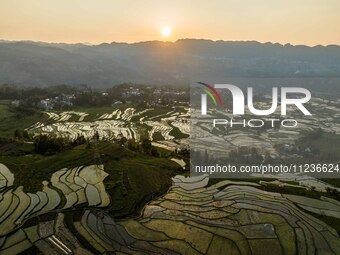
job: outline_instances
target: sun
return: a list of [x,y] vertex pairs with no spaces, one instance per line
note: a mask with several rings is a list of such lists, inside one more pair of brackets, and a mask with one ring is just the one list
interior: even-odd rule
[[170,27],[166,27],[168,26],[164,27],[161,29],[161,34],[163,38],[167,38],[171,35],[171,31]]

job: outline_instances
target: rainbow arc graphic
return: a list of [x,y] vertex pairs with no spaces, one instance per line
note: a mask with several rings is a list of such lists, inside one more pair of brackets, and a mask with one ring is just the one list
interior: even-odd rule
[[205,94],[209,95],[209,96],[212,100],[214,103],[216,107],[217,105],[217,100],[220,106],[222,106],[223,105],[222,100],[220,94],[216,91],[217,90],[210,85],[202,82],[196,82],[204,87],[202,87],[199,88],[201,92],[205,93]]

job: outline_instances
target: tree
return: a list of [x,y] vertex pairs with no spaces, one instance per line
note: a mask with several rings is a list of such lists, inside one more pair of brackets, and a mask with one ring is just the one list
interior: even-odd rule
[[155,147],[152,147],[151,150],[151,155],[155,157],[160,157],[160,153],[159,152]]
[[137,143],[136,142],[134,139],[130,139],[127,141],[127,145],[128,149],[132,150],[133,151],[138,151],[139,149],[139,144]]
[[147,154],[151,154],[152,145],[150,140],[146,138],[144,140],[143,138],[141,145],[144,153]]
[[273,159],[268,151],[265,152],[264,162],[267,163],[272,163],[273,161]]
[[99,132],[97,131],[95,131],[93,138],[93,139],[98,141],[100,138]]
[[76,146],[84,144],[88,143],[87,142],[86,138],[82,135],[78,135],[76,139],[72,142],[72,145]]
[[22,140],[23,136],[22,132],[18,129],[17,128],[14,132],[14,138],[20,140]]
[[119,141],[120,145],[122,146],[126,146],[128,141],[126,137],[123,136]]
[[23,133],[23,138],[26,140],[30,140],[30,138],[29,134],[27,130],[24,130]]
[[48,151],[49,144],[48,143],[48,136],[46,135],[41,135],[35,138],[33,143],[35,152],[36,152],[43,155]]
[[52,136],[42,135],[35,137],[34,141],[33,143],[35,152],[43,155],[48,154],[54,154],[58,152],[60,152],[69,148],[71,144],[69,140],[65,138]]

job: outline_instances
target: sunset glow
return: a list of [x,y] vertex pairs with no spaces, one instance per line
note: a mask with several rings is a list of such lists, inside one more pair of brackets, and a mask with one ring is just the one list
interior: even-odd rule
[[163,27],[161,30],[162,37],[167,38],[171,35],[171,29],[168,27]]
[[174,41],[185,38],[198,38],[216,40],[231,40],[240,41],[255,40],[261,42],[272,42],[313,45],[322,44],[340,44],[340,35],[339,31],[340,17],[338,13],[340,6],[340,0],[328,0],[326,5],[324,1],[312,0],[278,0],[274,1],[262,0],[255,1],[251,0],[238,1],[232,0],[217,0],[213,1],[197,0],[193,5],[191,1],[174,0],[170,1],[136,0],[115,1],[109,0],[101,0],[99,5],[96,0],[0,0],[0,39],[9,40],[28,40],[49,42],[84,43],[99,44],[105,42],[134,42],[156,40]]

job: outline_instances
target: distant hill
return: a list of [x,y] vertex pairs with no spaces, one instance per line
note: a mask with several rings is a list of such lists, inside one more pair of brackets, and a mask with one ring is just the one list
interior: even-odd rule
[[91,86],[105,87],[124,82],[129,82],[155,84],[188,84],[194,81],[223,82],[230,79],[249,78],[290,78],[303,77],[307,78],[318,77],[336,78],[336,82],[340,76],[340,46],[317,46],[313,47],[285,45],[268,43],[261,43],[253,41],[241,42],[183,39],[173,43],[154,41],[129,44],[125,43],[116,43],[95,45],[75,44],[53,44],[34,42],[16,42],[0,41],[0,83],[13,83],[21,85],[36,85],[43,86],[61,84],[87,84]]

